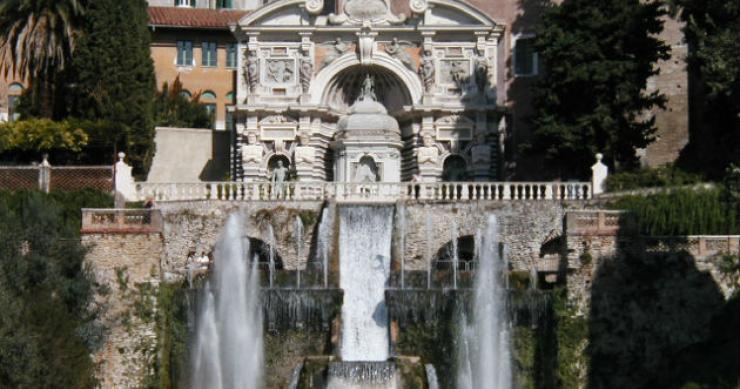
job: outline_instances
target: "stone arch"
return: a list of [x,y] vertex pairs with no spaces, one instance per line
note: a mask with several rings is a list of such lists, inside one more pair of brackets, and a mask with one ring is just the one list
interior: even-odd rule
[[446,182],[451,182],[464,181],[467,179],[469,163],[461,154],[449,154],[443,159],[442,168],[442,180]]
[[[457,238],[458,257],[459,263],[458,270],[465,271],[469,271],[474,270],[475,252],[475,237],[472,235],[465,235]],[[433,267],[437,270],[450,270],[452,265],[451,263],[453,256],[453,241],[451,240],[438,249],[433,258]]]
[[293,169],[293,165],[291,159],[287,154],[283,153],[274,153],[264,158],[264,167],[268,180],[270,176],[278,161],[282,161],[284,167],[288,169],[290,173]]
[[412,105],[420,102],[423,95],[423,90],[420,79],[417,74],[411,71],[398,61],[383,53],[377,53],[371,58],[367,60],[367,64],[361,64],[356,54],[350,53],[343,56],[337,59],[318,73],[310,88],[310,93],[313,104],[320,105],[327,103],[325,100],[331,93],[329,90],[333,84],[336,84],[335,80],[339,76],[346,70],[351,68],[355,68],[361,73],[363,69],[382,69],[383,74],[395,76],[398,80],[405,97],[404,105]]
[[[257,238],[252,237],[248,237],[250,245],[250,250],[247,258],[250,262],[256,257],[258,261],[258,268],[263,271],[268,270],[269,265],[270,247],[269,243]],[[283,270],[284,266],[282,257],[279,252],[277,247],[271,249],[273,249],[275,268],[277,270]]]

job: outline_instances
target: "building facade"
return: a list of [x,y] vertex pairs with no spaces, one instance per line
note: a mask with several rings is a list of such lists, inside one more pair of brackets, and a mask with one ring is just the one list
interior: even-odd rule
[[[241,180],[268,180],[278,160],[288,167],[296,180],[333,180],[337,176],[335,161],[342,157],[336,147],[337,123],[349,114],[368,75],[373,81],[377,100],[397,122],[401,136],[398,164],[402,180],[503,179],[515,175],[520,179],[538,178],[538,160],[519,156],[516,148],[532,134],[526,118],[532,113],[531,88],[542,68],[531,44],[543,3],[501,0],[149,0],[149,9],[153,59],[159,88],[180,79],[186,96],[197,97],[214,115],[214,130],[231,133],[230,177]],[[657,140],[641,153],[645,165],[656,166],[674,161],[688,140],[688,79],[684,58],[687,52],[678,21],[667,19],[662,37],[672,48],[672,58],[660,64],[661,74],[650,80],[647,89],[656,88],[668,96],[667,109],[654,111],[658,128]],[[12,119],[12,109],[24,85],[12,80],[0,81],[0,120]],[[350,163],[357,164],[362,156],[356,155]]]

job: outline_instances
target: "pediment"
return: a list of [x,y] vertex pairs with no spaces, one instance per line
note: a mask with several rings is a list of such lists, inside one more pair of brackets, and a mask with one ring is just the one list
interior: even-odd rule
[[239,21],[239,27],[246,28],[297,26],[306,27],[313,21],[324,20],[328,27],[335,26],[355,26],[359,28],[367,24],[380,26],[401,25],[409,23],[416,18],[421,18],[424,26],[439,26],[494,27],[498,25],[488,16],[474,7],[459,0],[398,0],[407,2],[414,15],[395,14],[391,13],[390,0],[347,0],[338,14],[332,14],[327,18],[308,18],[308,13],[315,14],[323,10],[324,2],[320,0],[278,0],[270,3],[247,15]]

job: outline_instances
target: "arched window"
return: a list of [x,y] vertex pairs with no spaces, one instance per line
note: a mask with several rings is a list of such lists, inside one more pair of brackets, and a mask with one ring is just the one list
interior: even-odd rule
[[8,111],[8,119],[11,121],[17,120],[19,118],[19,114],[15,112],[19,102],[20,96],[23,92],[23,88],[22,84],[18,83],[14,83],[8,86],[8,99],[7,103]]
[[201,100],[216,100],[217,97],[215,93],[211,91],[206,91],[201,94]]
[[235,98],[235,94],[234,92],[230,92],[226,94],[226,104],[228,105],[232,105],[236,104]]
[[192,98],[192,93],[189,91],[185,89],[184,89],[180,92],[180,96],[184,97],[188,99]]

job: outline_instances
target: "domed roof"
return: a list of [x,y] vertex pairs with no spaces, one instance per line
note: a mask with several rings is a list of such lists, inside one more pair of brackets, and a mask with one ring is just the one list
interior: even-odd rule
[[384,143],[388,142],[395,143],[400,143],[401,139],[400,129],[397,120],[388,114],[386,109],[382,104],[377,101],[374,78],[368,75],[363,83],[360,96],[350,109],[350,114],[341,118],[338,123],[337,128],[337,140],[345,141],[378,142]]
[[376,133],[380,132],[400,135],[399,125],[396,119],[387,114],[386,108],[381,104],[371,99],[362,98],[353,105],[350,110],[350,115],[342,117],[339,121],[337,128],[338,132],[347,132],[363,134]]

